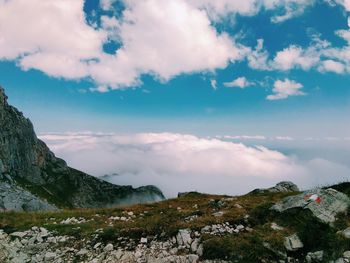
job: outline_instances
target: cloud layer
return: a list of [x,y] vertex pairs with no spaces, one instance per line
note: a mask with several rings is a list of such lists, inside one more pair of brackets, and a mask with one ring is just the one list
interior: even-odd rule
[[282,180],[292,180],[304,188],[321,184],[338,181],[349,175],[349,168],[323,159],[315,159],[303,162],[294,157],[284,155],[280,152],[268,149],[262,146],[248,147],[241,143],[236,143],[214,139],[202,138],[191,135],[167,133],[148,133],[128,135],[79,133],[68,133],[64,134],[48,134],[40,136],[58,156],[65,158],[71,166],[81,169],[95,175],[118,174],[108,178],[117,184],[131,184],[135,185],[154,184],[159,186],[167,196],[175,196],[177,192],[194,190],[212,193],[241,194],[258,187],[268,187]]

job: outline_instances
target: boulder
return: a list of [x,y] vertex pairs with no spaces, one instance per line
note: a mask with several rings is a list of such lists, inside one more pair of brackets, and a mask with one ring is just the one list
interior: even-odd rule
[[323,262],[323,260],[324,252],[322,251],[317,251],[315,252],[311,252],[307,253],[306,257],[305,259],[307,263],[319,262]]
[[350,259],[350,251],[346,251],[343,253],[343,257],[347,259]]
[[277,231],[284,230],[284,227],[279,226],[277,223],[273,222],[271,224],[271,229],[272,229]]
[[342,231],[341,232],[341,233],[345,238],[350,239],[350,227],[347,228]]
[[103,250],[106,252],[112,251],[114,248],[113,244],[110,243],[106,245]]
[[293,182],[287,181],[283,181],[276,184],[276,185],[270,188],[262,189],[256,189],[251,192],[252,193],[268,193],[287,192],[299,192],[299,188]]
[[271,207],[271,209],[279,212],[283,212],[293,208],[309,209],[316,218],[325,223],[333,223],[336,219],[336,215],[340,213],[346,212],[350,204],[350,200],[348,196],[331,188],[326,189],[319,189],[307,191],[301,194],[287,197],[282,200]]
[[189,229],[182,229],[181,231],[180,229],[176,237],[177,242],[179,246],[183,246],[190,247],[190,246],[192,242],[191,234],[191,230]]
[[297,234],[294,234],[290,236],[285,238],[284,245],[286,249],[286,250],[291,251],[297,251],[299,249],[303,248],[304,245],[300,239]]

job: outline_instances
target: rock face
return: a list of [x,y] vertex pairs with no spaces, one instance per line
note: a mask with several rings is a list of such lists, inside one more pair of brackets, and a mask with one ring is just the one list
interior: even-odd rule
[[29,211],[52,210],[57,210],[56,206],[48,203],[47,201],[39,198],[28,191],[14,184],[6,182],[2,182],[0,185],[0,211],[12,210],[19,211]]
[[325,223],[333,223],[336,219],[336,215],[340,213],[346,212],[348,207],[350,204],[350,200],[348,196],[335,190],[331,188],[326,189],[319,189],[307,191],[301,194],[284,198],[283,200],[275,204],[271,209],[281,212],[285,211],[289,209],[296,208],[309,209],[313,214],[317,218],[321,221]]
[[5,210],[24,210],[28,211],[43,210],[51,210],[63,207],[68,208],[97,207],[104,207],[119,204],[129,204],[156,201],[164,199],[162,192],[157,188],[153,186],[147,186],[134,189],[130,186],[117,186],[81,172],[67,166],[64,160],[55,157],[46,144],[37,138],[34,131],[33,126],[29,119],[25,118],[22,113],[7,103],[7,97],[0,86],[0,209]]
[[299,188],[293,182],[287,181],[283,181],[278,183],[273,187],[265,189],[256,189],[251,192],[252,193],[264,193],[271,192],[269,193],[286,192],[299,192]]

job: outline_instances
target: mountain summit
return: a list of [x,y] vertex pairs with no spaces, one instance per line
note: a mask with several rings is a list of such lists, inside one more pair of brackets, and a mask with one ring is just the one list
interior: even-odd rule
[[69,208],[106,207],[121,204],[128,204],[150,202],[165,199],[162,193],[156,186],[146,186],[138,188],[134,188],[130,186],[119,186],[109,183],[87,174],[67,166],[65,161],[56,157],[49,149],[44,142],[37,138],[30,120],[24,117],[23,114],[14,107],[8,104],[4,89],[0,87],[0,210],[17,210],[22,211],[51,210],[62,208]]

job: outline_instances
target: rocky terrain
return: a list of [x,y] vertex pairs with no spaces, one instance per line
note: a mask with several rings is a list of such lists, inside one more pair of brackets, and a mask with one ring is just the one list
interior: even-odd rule
[[37,138],[34,131],[33,126],[29,119],[25,118],[22,113],[15,108],[9,105],[4,91],[0,86],[0,210],[34,211],[39,210],[55,210],[61,208],[106,207],[118,204],[125,204],[164,200],[162,192],[157,188],[153,186],[146,186],[135,189],[130,186],[117,186],[81,172],[67,166],[65,162],[54,155],[42,141]]
[[283,182],[284,187],[276,186],[273,191],[255,191],[243,196],[214,196],[193,192],[183,193],[177,198],[149,204],[101,209],[65,210],[53,212],[39,213],[9,212],[0,213],[0,262],[129,262],[208,262],[319,262],[330,262],[337,263],[350,262],[350,218],[348,214],[350,203],[349,195],[350,183],[345,183],[324,188],[300,192],[296,186],[289,182]]

